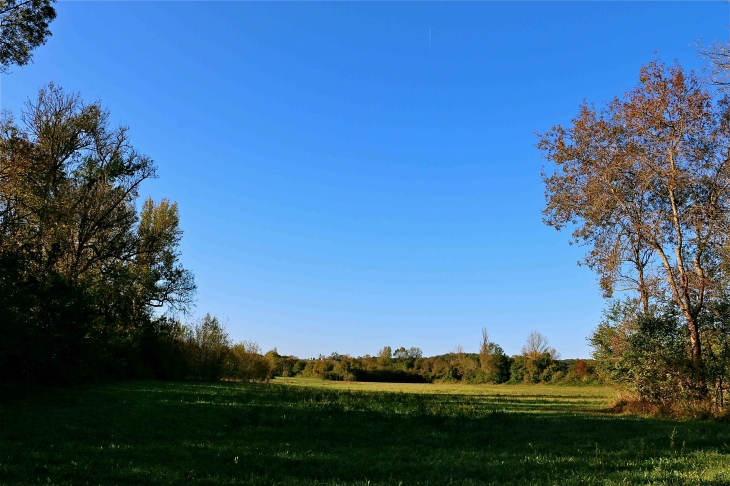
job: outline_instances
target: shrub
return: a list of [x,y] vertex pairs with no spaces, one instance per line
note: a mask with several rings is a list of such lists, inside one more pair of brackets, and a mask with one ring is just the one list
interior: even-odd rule
[[700,395],[693,378],[693,366],[689,350],[689,334],[676,308],[668,305],[655,309],[652,314],[639,313],[631,301],[614,303],[590,338],[600,374],[605,378],[635,393],[639,400],[660,404],[665,406],[674,403],[699,400]]
[[248,341],[244,341],[231,347],[230,357],[227,376],[234,379],[245,381],[265,381],[269,380],[272,374],[272,369],[270,361],[265,357],[261,355],[261,351],[257,343]]

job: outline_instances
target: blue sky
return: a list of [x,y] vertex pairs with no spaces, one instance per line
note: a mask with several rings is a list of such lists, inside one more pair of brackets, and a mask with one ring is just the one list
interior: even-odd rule
[[728,39],[729,6],[722,2],[561,2],[402,3],[78,2],[57,3],[58,19],[52,24],[53,38],[35,53],[35,63],[1,77],[2,108],[17,112],[28,97],[49,81],[107,105],[113,121],[130,126],[133,145],[156,161],[160,177],[144,186],[141,195],[178,200],[184,232],[183,263],[194,271],[199,288],[194,316],[210,312],[227,319],[231,336],[305,358],[328,353],[373,354],[383,346],[418,346],[428,355],[450,352],[457,344],[475,352],[482,327],[510,354],[517,354],[529,331],[538,330],[566,357],[588,357],[586,337],[599,321],[604,303],[592,272],[575,264],[584,251],[540,221],[544,202],[535,132],[571,120],[583,99],[599,104],[637,84],[639,67],[657,56],[693,69],[702,66],[693,43]]

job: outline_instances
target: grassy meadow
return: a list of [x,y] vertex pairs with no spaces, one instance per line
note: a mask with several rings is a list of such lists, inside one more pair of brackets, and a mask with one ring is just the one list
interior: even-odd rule
[[509,485],[730,484],[730,423],[711,421],[681,421],[610,415],[603,411],[615,393],[602,387],[348,383],[298,379],[276,379],[270,384],[213,383],[127,382],[68,389],[0,389],[0,484],[129,485],[155,484],[350,485],[471,485],[482,484]]

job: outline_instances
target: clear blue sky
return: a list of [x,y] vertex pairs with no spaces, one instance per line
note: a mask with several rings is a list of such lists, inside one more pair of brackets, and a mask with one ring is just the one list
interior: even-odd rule
[[583,99],[599,104],[637,83],[639,67],[657,56],[695,69],[700,66],[693,42],[728,39],[729,5],[719,2],[404,3],[60,2],[51,40],[36,52],[34,64],[2,76],[2,107],[15,111],[42,85],[50,81],[109,107],[114,122],[130,125],[133,144],[157,162],[160,178],[144,185],[142,195],[179,201],[184,232],[183,263],[195,273],[199,289],[195,316],[210,312],[227,319],[231,337],[258,341],[263,348],[306,357],[332,353],[373,354],[384,345],[421,347],[427,355],[448,352],[459,344],[475,352],[483,325],[510,355],[518,352],[529,331],[540,330],[565,357],[588,357],[586,337],[599,321],[604,303],[592,272],[576,265],[584,250],[567,245],[568,236],[542,225],[543,191],[535,133],[569,121]]

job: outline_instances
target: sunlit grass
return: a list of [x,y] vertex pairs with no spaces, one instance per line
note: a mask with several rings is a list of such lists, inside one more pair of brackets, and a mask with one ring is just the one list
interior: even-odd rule
[[601,411],[615,394],[609,389],[598,387],[504,386],[350,383],[278,379],[269,384],[120,383],[76,389],[42,390],[16,400],[6,396],[0,409],[0,484],[301,484],[306,485],[425,484],[568,484],[730,484],[730,424],[722,422],[686,422],[607,415]]

